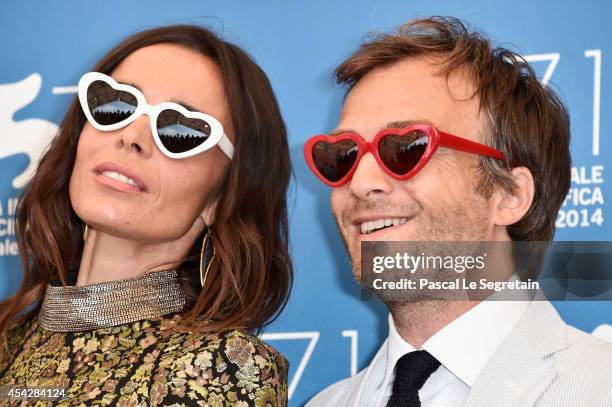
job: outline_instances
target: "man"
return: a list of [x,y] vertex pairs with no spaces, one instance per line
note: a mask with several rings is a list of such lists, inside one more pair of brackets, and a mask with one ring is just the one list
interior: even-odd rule
[[[350,86],[336,131],[329,135],[312,139],[305,145],[305,157],[315,174],[331,187],[331,208],[352,261],[354,276],[361,281],[361,243],[365,241],[547,241],[553,238],[556,214],[570,187],[569,122],[567,111],[553,91],[542,86],[531,69],[519,56],[505,49],[493,48],[483,35],[470,32],[455,18],[433,18],[410,21],[394,35],[380,35],[367,42],[335,71],[338,82]],[[548,301],[421,301],[389,301],[389,336],[367,369],[324,390],[309,402],[308,407],[329,406],[612,406],[612,346],[565,324]]]

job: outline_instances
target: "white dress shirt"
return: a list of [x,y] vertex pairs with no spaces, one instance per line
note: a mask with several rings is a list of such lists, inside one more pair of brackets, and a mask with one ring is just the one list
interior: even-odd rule
[[[612,345],[566,324],[542,292],[536,290],[534,301],[527,303],[483,303],[462,316],[435,335],[423,346],[443,363],[437,372],[433,373],[420,393],[424,407],[439,406],[450,407],[460,405],[467,407],[511,406],[550,407],[571,406],[612,407],[611,381],[612,373]],[[353,376],[337,382],[323,390],[307,403],[306,407],[377,407],[384,404],[392,387],[394,364],[403,351],[395,345],[406,346],[407,350],[413,349],[397,335],[391,333],[376,353],[369,366]],[[447,384],[442,377],[445,371],[451,378]],[[506,330],[515,324],[504,338],[500,330]],[[465,399],[460,399],[466,390],[470,391]],[[526,307],[517,322],[515,317]],[[389,351],[391,341],[396,350]],[[457,389],[458,396],[454,396],[453,389]],[[489,352],[497,346],[491,356]]]
[[[420,349],[426,350],[442,364],[428,379],[419,392],[422,407],[447,407],[460,406],[466,398],[477,377],[485,365],[528,307],[530,301],[483,301],[444,327],[425,342]],[[375,402],[374,406],[385,407],[391,394],[397,361],[405,354],[417,350],[400,336],[396,328],[391,314],[389,314],[389,333],[385,375],[381,386],[375,390],[374,398]]]

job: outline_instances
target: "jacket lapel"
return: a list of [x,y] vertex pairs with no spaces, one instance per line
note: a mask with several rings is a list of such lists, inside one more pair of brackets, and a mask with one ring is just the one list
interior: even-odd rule
[[373,398],[376,391],[383,383],[386,365],[388,338],[383,344],[374,357],[371,363],[359,378],[352,383],[347,399],[342,405],[348,407],[371,407],[373,402]]
[[487,405],[492,405],[506,407],[524,407],[533,405],[557,375],[556,370],[544,362],[545,357],[568,346],[567,331],[566,325],[562,320],[552,305],[546,300],[532,302],[527,311],[501,345],[491,360],[487,363],[478,377],[465,402],[463,407],[473,407]]

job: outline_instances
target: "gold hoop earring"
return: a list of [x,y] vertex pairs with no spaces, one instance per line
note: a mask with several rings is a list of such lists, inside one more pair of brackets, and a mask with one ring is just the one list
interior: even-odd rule
[[[203,288],[205,284],[211,265],[214,259],[216,254],[214,246],[211,228],[210,225],[207,230],[206,234],[203,240],[201,251],[200,260],[200,273],[201,287]],[[212,247],[213,252],[212,256],[208,262],[205,272],[203,272],[203,261],[205,249],[209,239],[210,239]]]
[[88,236],[89,231],[88,224],[84,223],[83,236],[82,234],[83,241],[86,241]]

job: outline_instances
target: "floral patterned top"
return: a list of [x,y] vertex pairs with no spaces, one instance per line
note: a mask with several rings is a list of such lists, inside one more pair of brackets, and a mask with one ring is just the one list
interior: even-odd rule
[[240,407],[253,406],[287,406],[287,362],[282,355],[255,336],[243,331],[229,330],[214,333],[188,330],[182,322],[182,311],[189,309],[201,288],[198,279],[185,269],[172,269],[147,273],[134,277],[79,286],[75,285],[78,269],[67,272],[65,285],[54,279],[48,285],[40,308],[32,318],[8,331],[8,356],[0,360],[0,405],[17,406],[182,406]]
[[175,312],[164,316],[101,329],[79,332],[53,332],[40,327],[36,316],[24,325],[14,328],[9,338],[10,355],[14,355],[13,359],[0,364],[0,387],[29,387],[40,386],[65,389],[64,399],[42,400],[9,399],[0,400],[0,404],[11,406],[25,405],[44,406],[94,406],[99,405],[134,406],[287,406],[287,377],[288,363],[280,353],[256,337],[246,332],[235,330],[213,333],[195,333],[175,332],[172,328],[180,319],[179,313]]

